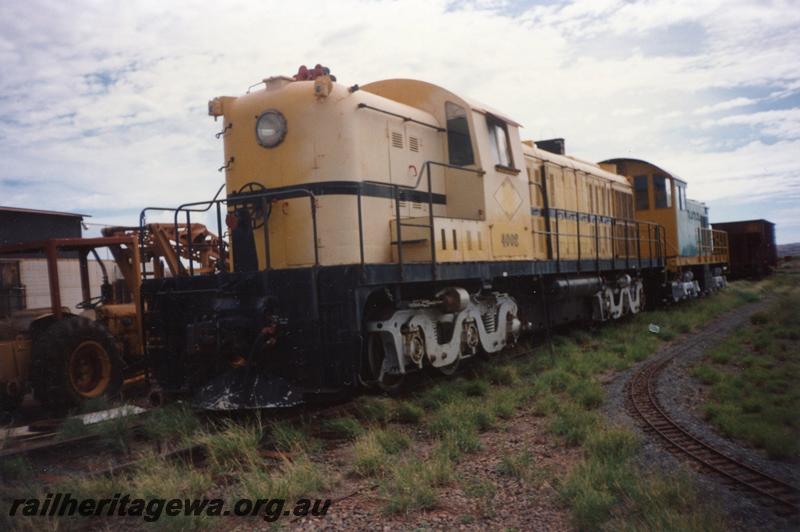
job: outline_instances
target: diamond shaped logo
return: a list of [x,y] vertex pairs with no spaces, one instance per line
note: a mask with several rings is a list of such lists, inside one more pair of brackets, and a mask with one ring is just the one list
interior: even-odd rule
[[506,178],[505,180],[495,193],[494,197],[509,219],[511,219],[517,211],[522,203],[522,199],[509,178]]

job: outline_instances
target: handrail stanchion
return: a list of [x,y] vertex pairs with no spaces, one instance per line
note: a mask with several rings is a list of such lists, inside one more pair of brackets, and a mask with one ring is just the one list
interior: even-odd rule
[[224,240],[222,231],[221,208],[221,202],[216,202],[216,214],[218,230],[217,234],[219,241],[219,261],[220,261],[217,265],[217,269],[221,271],[226,271],[227,269],[225,257],[224,244]]
[[617,246],[616,231],[617,233],[616,224],[616,218],[612,217],[611,219],[610,238],[612,262],[612,270],[616,270],[616,262]]
[[363,225],[362,202],[362,195],[363,191],[360,185],[358,189],[357,200],[358,228],[359,236],[360,265],[363,273],[363,269],[365,262],[364,242]]
[[600,248],[599,241],[600,243],[599,234],[599,218],[596,214],[594,218],[595,226],[595,245],[596,257],[595,264],[596,270],[598,273],[600,269],[599,266],[599,260]]
[[636,236],[637,240],[636,244],[637,250],[637,255],[638,267],[640,271],[641,269],[641,252],[640,237],[641,239],[640,230],[640,226],[639,222],[636,222]]
[[629,240],[628,231],[629,222],[630,221],[626,220],[624,226],[624,231],[625,253],[625,265],[626,269],[629,269],[629,245],[628,238]]
[[265,251],[265,270],[269,271],[271,268],[271,253],[269,232],[268,223],[268,217],[269,213],[267,209],[268,207],[267,198],[262,195],[261,202],[263,221],[262,227],[263,235],[263,243]]
[[146,255],[144,252],[144,230],[146,217],[145,214],[145,210],[142,210],[140,214],[139,229],[139,233],[138,237],[139,243],[139,250],[141,270],[141,279],[145,280],[147,275],[146,266]]
[[581,270],[581,233],[580,229],[581,219],[581,213],[578,211],[576,211],[576,227],[577,249],[577,253],[578,257],[577,264],[577,271],[580,272]]
[[[193,262],[193,246],[191,230],[190,212],[188,209],[186,212],[186,226],[187,238],[188,244],[187,245],[189,260],[189,275],[192,276],[194,275]],[[180,234],[176,234],[176,239],[180,238]]]
[[561,272],[560,261],[560,242],[559,213],[559,209],[555,209],[556,221],[556,240],[557,262],[557,272]]
[[428,200],[429,214],[430,236],[431,257],[432,269],[432,276],[435,281],[438,277],[438,270],[436,258],[435,232],[434,227],[433,197],[432,192],[432,179],[430,165],[430,160],[425,165],[425,169],[427,172]]
[[398,255],[399,278],[402,282],[404,279],[403,256],[402,251],[402,234],[400,212],[400,201],[398,193],[399,189],[396,187],[393,188],[393,193],[395,204],[396,228],[397,251]]
[[313,194],[309,194],[310,206],[311,206],[312,222],[313,240],[314,248],[315,266],[320,266],[319,259],[318,240],[317,227],[317,212],[316,199]]

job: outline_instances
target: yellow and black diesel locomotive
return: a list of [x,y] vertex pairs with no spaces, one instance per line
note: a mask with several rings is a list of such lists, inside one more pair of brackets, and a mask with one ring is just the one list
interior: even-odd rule
[[[238,97],[218,97],[209,102],[209,114],[220,121],[224,149],[225,197],[185,204],[174,210],[175,223],[189,223],[203,213],[227,228],[226,256],[217,273],[196,275],[189,263],[184,274],[168,279],[146,279],[142,285],[146,347],[158,383],[166,389],[196,392],[200,405],[212,409],[289,406],[368,385],[394,390],[408,373],[428,368],[451,374],[463,359],[479,354],[491,355],[514,343],[522,333],[581,319],[608,320],[639,312],[646,301],[671,296],[675,282],[667,274],[669,238],[661,221],[636,216],[633,188],[626,178],[598,165],[564,155],[560,141],[520,141],[520,124],[504,114],[435,85],[411,79],[393,79],[348,87],[338,82],[320,65],[291,77],[269,77],[260,88]],[[715,289],[711,281],[699,290]]]

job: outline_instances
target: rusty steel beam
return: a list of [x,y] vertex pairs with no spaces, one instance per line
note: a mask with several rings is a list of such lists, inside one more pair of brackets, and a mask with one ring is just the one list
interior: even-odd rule
[[7,254],[34,252],[46,252],[49,246],[53,245],[57,250],[72,251],[89,250],[93,248],[124,244],[129,245],[136,245],[135,239],[130,236],[116,236],[112,237],[78,238],[59,238],[11,244],[0,246],[0,255]]
[[52,312],[57,319],[62,319],[62,314],[59,279],[58,272],[58,251],[54,240],[50,240],[46,242],[45,248],[51,301]]

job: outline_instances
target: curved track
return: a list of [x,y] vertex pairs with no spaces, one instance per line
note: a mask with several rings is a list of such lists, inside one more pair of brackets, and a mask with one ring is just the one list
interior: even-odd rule
[[[751,467],[692,434],[669,416],[660,403],[656,391],[658,378],[662,370],[675,358],[698,346],[699,338],[694,340],[666,352],[655,359],[645,364],[635,373],[626,386],[626,398],[630,412],[644,424],[645,430],[659,436],[673,451],[690,458],[704,468],[722,477],[726,480],[757,495],[767,505],[773,507],[780,513],[797,514],[800,509],[800,490],[785,482]],[[725,336],[727,327],[723,327],[721,323],[715,323],[702,333],[702,340],[715,340]],[[739,309],[734,314],[743,314],[747,310]]]

